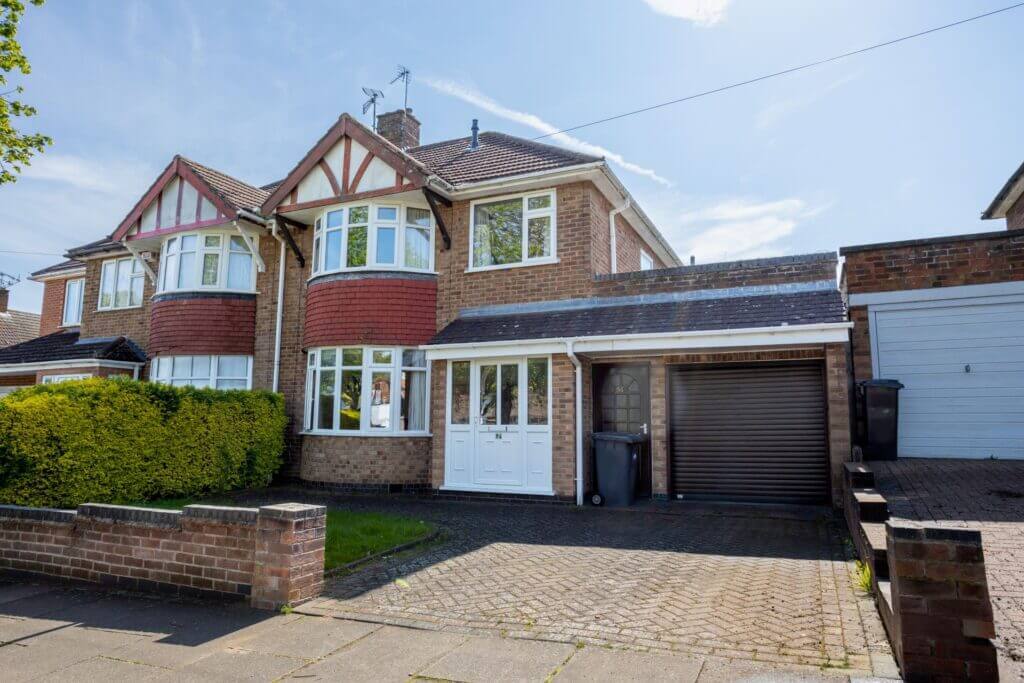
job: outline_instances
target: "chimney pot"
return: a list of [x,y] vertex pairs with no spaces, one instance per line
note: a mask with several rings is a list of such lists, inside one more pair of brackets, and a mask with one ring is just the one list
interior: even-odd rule
[[695,265],[695,255],[691,255],[690,258],[690,265]]
[[382,137],[403,150],[419,146],[420,134],[420,122],[412,113],[411,107],[377,115],[377,133]]
[[472,119],[471,134],[471,141],[468,149],[475,150],[479,148],[479,132],[478,119]]
[[0,313],[7,312],[9,303],[9,290],[5,288],[0,289]]

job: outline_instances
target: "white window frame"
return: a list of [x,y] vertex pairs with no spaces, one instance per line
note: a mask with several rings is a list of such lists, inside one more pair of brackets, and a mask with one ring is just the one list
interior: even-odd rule
[[652,256],[641,248],[639,259],[639,271],[646,271],[654,269],[654,261]]
[[[362,346],[351,345],[335,347],[322,347],[309,349],[307,359],[307,372],[303,422],[305,433],[319,435],[395,437],[415,437],[431,435],[430,409],[431,379],[430,361],[424,357],[424,366],[406,366],[402,363],[404,351],[420,351],[415,347]],[[404,430],[400,429],[401,417],[401,380],[403,371],[423,372],[424,376],[425,390],[423,411],[425,428],[421,430]],[[353,371],[359,369],[361,384],[359,429],[341,429],[339,415],[342,375],[343,371]],[[390,428],[371,427],[371,397],[373,373],[390,372]],[[334,372],[332,428],[328,429],[317,427],[319,412],[319,378],[321,370]],[[343,364],[343,351],[357,349],[363,350],[362,364],[358,366]],[[325,351],[336,351],[336,359],[333,366],[320,367],[320,354]],[[373,353],[384,351],[391,352],[391,363],[373,363]]]
[[[101,263],[99,288],[97,300],[97,311],[121,310],[139,308],[143,306],[145,297],[145,270],[141,263],[133,256],[128,256],[105,260]],[[119,306],[117,302],[117,292],[118,270],[127,262],[130,269],[128,279],[129,283],[128,296],[128,305]],[[138,303],[131,303],[131,294],[136,282],[141,282],[142,293],[140,295]],[[108,281],[111,285],[109,305],[103,305],[104,286]],[[110,268],[110,278],[106,278],[107,268]]]
[[[329,206],[314,219],[314,246],[310,278],[334,273],[384,270],[429,273],[434,273],[434,248],[435,218],[428,206],[389,201],[377,202],[363,201]],[[368,209],[366,265],[347,267],[348,251],[349,210],[364,206]],[[406,231],[410,229],[427,229],[429,241],[427,266],[423,268],[406,266],[405,259]],[[395,230],[394,263],[377,262],[378,228],[391,228]],[[339,267],[327,269],[327,232],[340,232],[340,244]],[[427,211],[430,219],[429,227],[415,225],[408,220],[408,209]],[[342,212],[341,227],[327,228],[327,214]],[[396,220],[383,220],[378,217],[378,209],[397,209]]]
[[[160,263],[157,294],[166,293],[208,291],[238,293],[256,293],[257,254],[250,249],[249,241],[238,232],[215,230],[187,231],[166,236],[161,245]],[[227,286],[228,272],[232,237],[241,240],[249,251],[250,260],[249,283],[248,288],[231,288]],[[177,284],[180,269],[181,239],[194,235],[196,242],[195,254],[193,285],[179,288]],[[212,285],[203,285],[202,280],[204,256],[211,253],[218,254],[218,274],[216,283]],[[166,280],[169,274],[167,262],[170,255],[177,256],[173,285],[168,288]],[[220,236],[220,246],[216,248],[205,247],[207,236]],[[172,254],[169,254],[168,245],[171,240],[176,240],[177,250]],[[259,249],[258,236],[252,236],[254,248]]]
[[43,375],[41,384],[51,384],[77,380],[90,379],[94,375],[87,373],[76,373],[72,374],[65,374]]
[[[80,326],[82,320],[83,306],[83,300],[85,281],[83,278],[68,279],[65,283],[65,291],[62,318],[62,327],[71,327]],[[71,294],[72,285],[76,285],[77,293],[72,301]]]
[[[243,354],[179,354],[172,356],[160,356],[154,359],[151,375],[151,379],[156,383],[171,385],[174,380],[185,379],[189,381],[200,379],[205,379],[208,383],[204,388],[218,389],[217,384],[218,380],[235,381],[244,379],[246,383],[245,390],[252,390],[253,356]],[[188,378],[173,377],[173,365],[174,359],[183,357],[193,359],[197,357],[206,357],[210,359],[208,376],[197,376],[190,372]],[[222,357],[246,358],[246,370],[245,377],[238,375],[220,375],[220,361]],[[186,386],[195,386],[193,383]],[[190,359],[190,365],[194,362]]]
[[[552,188],[546,190],[527,193],[482,198],[469,202],[470,221],[467,272],[479,272],[486,271],[558,263],[557,240],[557,190]],[[487,204],[517,199],[522,200],[521,250],[522,260],[513,263],[482,266],[474,266],[474,247],[476,207],[481,204]],[[550,256],[529,257],[529,218],[550,216],[551,222],[551,252]],[[551,200],[549,208],[528,210],[528,199],[549,195]]]

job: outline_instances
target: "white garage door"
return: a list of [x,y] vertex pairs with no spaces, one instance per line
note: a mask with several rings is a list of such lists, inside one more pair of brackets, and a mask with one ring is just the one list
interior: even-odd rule
[[1024,298],[1017,296],[923,302],[870,308],[875,377],[897,379],[906,386],[900,395],[899,450],[900,457],[1024,458]]

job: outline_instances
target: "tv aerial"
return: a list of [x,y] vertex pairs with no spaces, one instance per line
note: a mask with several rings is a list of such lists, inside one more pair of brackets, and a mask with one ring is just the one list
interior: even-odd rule
[[372,108],[373,112],[373,123],[372,128],[376,133],[377,127],[377,120],[376,111],[378,99],[383,99],[384,95],[382,91],[372,88],[362,87],[362,91],[369,99],[363,104],[362,113],[365,114]]
[[404,94],[403,109],[408,109],[408,93],[409,83],[411,79],[411,73],[409,69],[402,65],[398,65],[398,70],[397,74],[390,82],[392,85],[399,81],[403,81],[404,85]]

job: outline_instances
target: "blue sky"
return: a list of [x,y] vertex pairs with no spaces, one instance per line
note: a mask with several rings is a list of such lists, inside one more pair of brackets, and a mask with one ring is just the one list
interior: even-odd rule
[[[33,67],[24,96],[40,110],[30,127],[51,134],[56,143],[16,184],[0,187],[0,271],[23,275],[58,260],[63,249],[107,235],[176,152],[259,185],[282,177],[343,111],[359,114],[363,85],[385,89],[388,109],[402,105],[399,86],[387,86],[399,62],[414,72],[409,102],[422,122],[423,143],[467,134],[472,117],[483,127],[528,137],[725,84],[864,46],[1009,4],[1009,0],[966,2],[954,0],[806,0],[643,0],[531,2],[334,2],[50,1],[26,12],[20,36]],[[560,143],[590,151],[598,147],[684,259],[693,253],[699,262],[834,249],[841,245],[1004,228],[1003,222],[983,222],[977,217],[1024,156],[1022,9],[804,72],[578,131]],[[12,307],[38,311],[43,286],[25,281],[12,290]]]

